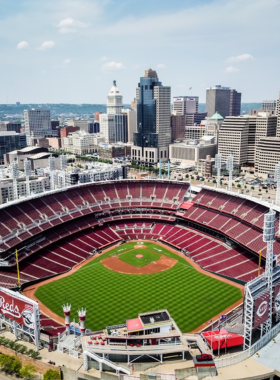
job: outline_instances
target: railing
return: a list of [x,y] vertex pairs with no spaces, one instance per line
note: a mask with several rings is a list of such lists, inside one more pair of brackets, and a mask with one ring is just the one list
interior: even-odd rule
[[280,332],[280,323],[278,323],[275,327],[270,330],[267,334],[260,339],[253,345],[252,344],[251,348],[236,355],[229,357],[215,360],[215,363],[217,368],[221,368],[233,365],[239,363],[255,354],[258,350],[265,346],[274,336]]

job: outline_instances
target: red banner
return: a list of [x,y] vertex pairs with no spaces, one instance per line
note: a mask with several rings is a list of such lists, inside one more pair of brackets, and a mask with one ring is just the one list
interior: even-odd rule
[[273,313],[280,312],[280,284],[277,284],[274,289],[274,304]]
[[269,310],[269,306],[270,292],[268,291],[265,293],[257,299],[255,301],[255,307],[254,324],[254,328],[257,328],[260,324],[264,323],[267,318],[268,320]]
[[13,296],[9,294],[2,290],[0,290],[0,313],[6,317],[30,328],[35,328],[35,316],[34,309],[32,303],[26,302],[17,295],[17,293]]

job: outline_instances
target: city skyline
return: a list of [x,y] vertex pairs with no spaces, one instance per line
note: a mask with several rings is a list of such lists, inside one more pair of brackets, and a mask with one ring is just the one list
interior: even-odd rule
[[3,75],[0,103],[80,103],[101,103],[106,96],[108,87],[114,79],[121,85],[125,103],[129,103],[133,98],[138,79],[147,68],[157,70],[160,80],[172,88],[172,96],[189,95],[199,96],[201,103],[205,102],[206,88],[217,84],[234,88],[242,92],[243,102],[253,102],[278,98],[279,85],[275,80],[280,61],[277,36],[280,28],[278,22],[279,0],[249,0],[245,3],[231,0],[221,1],[200,0],[195,2],[179,0],[175,3],[162,0],[156,0],[137,2],[130,0],[75,0],[69,1],[61,0],[44,2],[19,0],[17,4],[2,2],[2,16],[0,21],[1,37],[0,47],[4,58],[0,64]]

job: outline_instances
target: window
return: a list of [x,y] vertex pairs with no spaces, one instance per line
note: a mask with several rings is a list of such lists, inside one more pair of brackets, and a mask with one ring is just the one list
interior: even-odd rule
[[163,151],[161,151],[161,159],[163,156]]

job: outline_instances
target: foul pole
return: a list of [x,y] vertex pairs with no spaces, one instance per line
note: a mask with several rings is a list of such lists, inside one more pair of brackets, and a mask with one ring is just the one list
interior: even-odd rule
[[17,269],[18,279],[18,284],[19,288],[21,288],[20,275],[19,268],[18,253],[17,249],[15,250],[16,256]]

